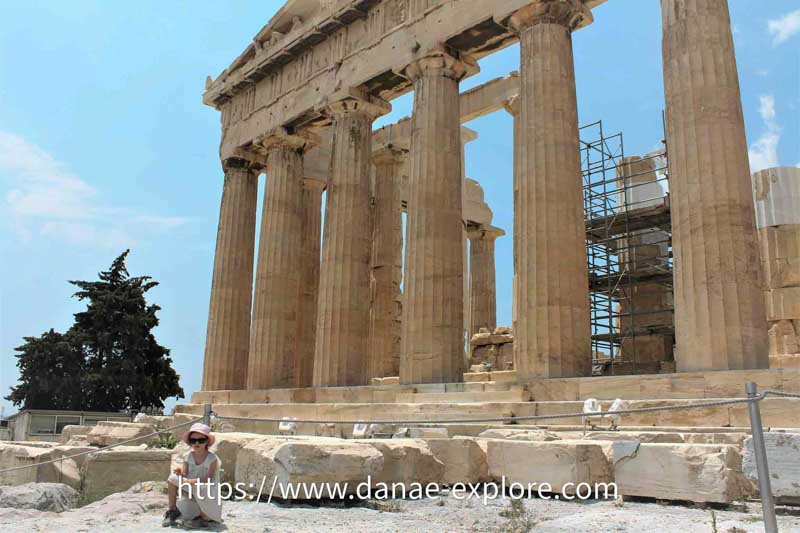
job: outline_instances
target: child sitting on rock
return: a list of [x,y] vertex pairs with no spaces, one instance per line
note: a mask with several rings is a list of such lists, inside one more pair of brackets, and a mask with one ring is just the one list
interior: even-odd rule
[[169,508],[164,517],[162,525],[166,527],[173,526],[180,518],[184,525],[197,528],[207,528],[210,522],[221,522],[221,502],[217,499],[219,488],[219,476],[221,461],[217,455],[208,450],[215,440],[210,428],[206,424],[196,423],[183,436],[182,441],[192,449],[184,458],[182,466],[175,469],[168,479],[168,487]]

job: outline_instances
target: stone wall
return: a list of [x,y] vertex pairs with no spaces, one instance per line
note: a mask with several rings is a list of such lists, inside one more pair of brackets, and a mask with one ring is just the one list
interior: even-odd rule
[[764,277],[766,304],[769,330],[770,363],[772,368],[800,368],[800,168],[790,167],[779,167],[756,172],[753,176],[753,185],[756,207],[756,219],[761,250],[761,261]]
[[481,366],[483,370],[474,369],[474,371],[513,370],[513,346],[514,338],[508,326],[498,326],[492,333],[486,328],[481,328],[470,340],[470,367]]

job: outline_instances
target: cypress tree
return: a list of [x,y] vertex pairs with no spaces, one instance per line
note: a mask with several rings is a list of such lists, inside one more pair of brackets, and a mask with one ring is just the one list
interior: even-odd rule
[[73,297],[88,304],[86,310],[75,314],[75,323],[66,334],[62,335],[52,330],[38,338],[26,337],[26,344],[17,348],[17,365],[20,369],[20,383],[6,399],[23,408],[45,408],[114,411],[144,407],[163,407],[165,398],[174,397],[183,398],[183,391],[179,384],[179,377],[173,368],[169,350],[158,343],[152,330],[160,324],[156,313],[162,308],[146,302],[145,294],[159,284],[147,276],[131,277],[124,262],[131,251],[127,250],[112,263],[110,270],[99,272],[99,281],[69,281],[79,289]]

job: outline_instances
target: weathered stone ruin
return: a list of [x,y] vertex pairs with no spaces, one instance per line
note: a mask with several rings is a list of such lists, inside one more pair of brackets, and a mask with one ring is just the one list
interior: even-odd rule
[[496,369],[501,370],[513,370],[513,346],[514,338],[508,327],[501,326],[492,332],[484,327],[479,328],[469,341],[471,353],[470,360],[470,372]]
[[753,190],[755,199],[757,224],[760,246],[761,263],[765,281],[767,317],[769,328],[769,345],[770,367],[775,368],[800,368],[800,169],[792,167],[780,167],[761,171],[753,174]]
[[[207,83],[204,101],[222,112],[221,156],[225,179],[211,299],[202,391],[177,411],[198,414],[204,402],[237,430],[275,436],[278,425],[258,419],[297,418],[296,435],[353,436],[353,423],[386,420],[445,420],[450,443],[474,438],[484,456],[469,476],[491,480],[502,472],[525,479],[529,466],[514,459],[556,453],[560,461],[544,461],[555,482],[573,477],[618,481],[627,495],[725,503],[753,492],[742,471],[742,447],[749,423],[745,404],[618,416],[619,431],[582,435],[579,418],[546,419],[547,439],[530,427],[507,434],[502,424],[469,423],[474,418],[575,414],[586,399],[597,398],[604,412],[616,397],[626,400],[630,408],[690,404],[706,399],[742,397],[747,380],[774,391],[797,392],[797,258],[793,240],[800,205],[792,169],[766,170],[753,177],[753,198],[728,7],[726,0],[662,0],[668,170],[657,168],[652,157],[629,156],[615,162],[621,192],[614,205],[635,212],[629,227],[614,227],[614,252],[638,282],[606,290],[617,303],[619,337],[614,359],[593,350],[589,292],[596,284],[587,271],[587,242],[603,237],[585,220],[571,33],[593,23],[598,0],[348,0],[323,2],[289,1],[227,70]],[[512,328],[496,325],[494,242],[506,232],[495,226],[479,185],[464,175],[464,144],[477,138],[462,123],[503,109],[514,118],[514,283]],[[518,41],[521,70],[460,93],[459,82],[479,71],[477,60]],[[761,404],[766,426],[797,428],[797,399],[781,398]],[[373,132],[373,121],[391,110],[391,99],[414,90],[413,116]],[[259,254],[254,249],[257,175],[267,173]],[[260,457],[272,457],[279,444],[253,444]],[[324,228],[320,229],[321,192],[326,191]],[[613,446],[622,436],[638,443],[634,446]],[[403,427],[385,430],[407,436],[413,432]],[[324,427],[301,422],[325,419]],[[668,195],[659,182],[669,179]]]
[[[212,404],[226,480],[245,483],[343,481],[441,482],[547,481],[557,490],[570,482],[617,482],[621,495],[679,501],[729,503],[756,495],[746,403],[618,415],[616,431],[604,415],[617,397],[626,400],[630,409],[686,405],[744,396],[745,381],[767,390],[800,393],[800,180],[797,169],[771,169],[750,175],[727,0],[662,0],[669,194],[659,189],[652,160],[632,156],[616,162],[616,180],[638,186],[618,201],[661,217],[656,231],[634,226],[621,237],[618,251],[642,282],[619,289],[621,315],[642,314],[618,325],[623,333],[615,375],[591,376],[603,354],[593,353],[586,243],[594,238],[584,216],[572,34],[594,22],[593,10],[605,0],[289,0],[224,72],[206,81],[205,103],[221,111],[221,160],[224,177],[201,389],[170,418],[127,427],[98,427],[85,434],[86,444],[105,444],[203,414],[203,404]],[[512,114],[514,125],[514,260],[513,325],[497,327],[494,245],[506,232],[495,226],[480,185],[464,176],[464,145],[478,136],[462,123],[498,110]],[[106,473],[112,462],[128,482],[167,478],[169,453],[134,449],[93,453],[69,475],[94,498],[123,486]],[[778,398],[760,403],[772,461],[778,466],[800,461],[791,443],[800,431],[800,398]],[[513,43],[520,44],[520,70],[461,93],[458,83],[479,71],[477,60]],[[374,131],[373,121],[390,112],[392,98],[414,91],[413,116]],[[3,464],[14,465],[59,452],[53,449],[1,444]],[[786,468],[772,487],[781,499],[800,498],[797,469]],[[578,416],[586,399],[599,400],[598,430],[587,432]],[[267,173],[259,249],[255,250],[258,175]],[[47,467],[8,482],[47,481],[60,474]],[[283,436],[276,420],[295,419]]]

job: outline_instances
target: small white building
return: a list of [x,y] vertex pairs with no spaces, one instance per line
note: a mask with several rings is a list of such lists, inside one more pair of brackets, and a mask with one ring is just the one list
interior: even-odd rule
[[118,412],[114,413],[85,411],[40,410],[36,409],[27,409],[8,417],[9,428],[12,441],[44,441],[57,442],[64,427],[68,425],[95,425],[101,421],[111,421],[130,422],[132,418],[130,414]]

